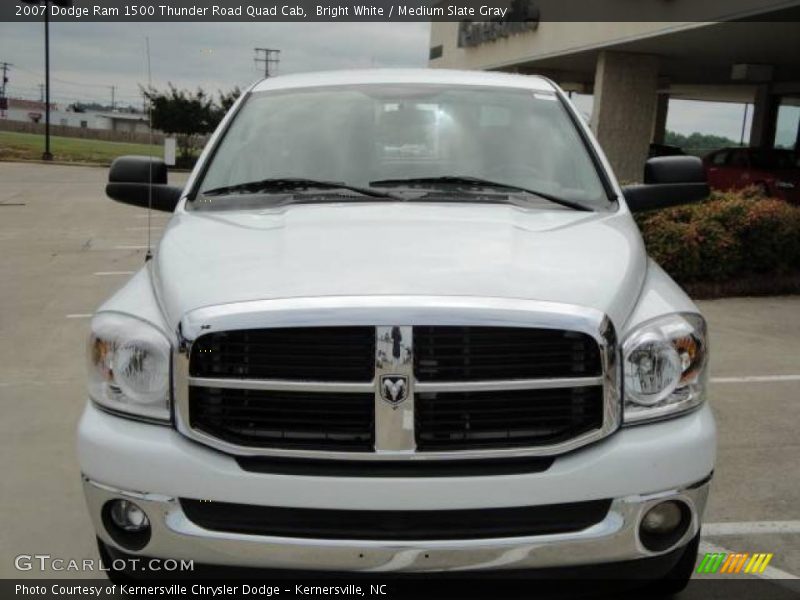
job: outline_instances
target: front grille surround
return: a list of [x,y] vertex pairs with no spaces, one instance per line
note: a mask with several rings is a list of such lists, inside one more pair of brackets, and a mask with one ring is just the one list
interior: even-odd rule
[[[529,301],[471,298],[462,299],[419,297],[388,297],[384,298],[326,298],[307,300],[310,315],[285,301],[264,301],[203,309],[188,314],[181,322],[179,351],[173,354],[175,424],[181,433],[199,442],[236,456],[268,456],[292,459],[379,461],[445,461],[465,459],[498,459],[557,456],[600,440],[617,430],[621,423],[620,381],[616,335],[610,320],[599,312],[579,307]],[[317,327],[329,321],[332,326],[370,327],[385,338],[378,343],[376,355],[391,348],[391,341],[387,342],[388,331],[436,327],[492,327],[560,329],[587,335],[597,344],[600,374],[584,377],[439,381],[411,376],[409,398],[404,407],[412,409],[399,420],[399,411],[391,411],[379,399],[377,383],[379,370],[377,362],[373,381],[324,381],[269,379],[224,379],[195,377],[190,374],[191,339],[213,331],[231,331],[238,327],[257,328],[273,322],[279,327]],[[371,394],[375,396],[375,430],[380,433],[385,414],[395,415],[394,426],[413,420],[415,430],[419,422],[412,407],[427,397],[455,393],[515,390],[540,390],[588,387],[601,396],[599,426],[561,438],[528,446],[502,444],[483,447],[456,444],[434,448],[412,432],[413,447],[381,447],[382,439],[376,434],[375,447],[370,450],[345,450],[334,448],[249,446],[222,439],[192,426],[189,405],[189,389],[195,386],[217,387],[220,383],[226,388],[332,393]],[[368,323],[383,322],[409,323],[413,325],[377,327]],[[415,362],[405,356],[402,368],[411,373]],[[402,365],[398,361],[395,366],[383,364],[389,371]]]

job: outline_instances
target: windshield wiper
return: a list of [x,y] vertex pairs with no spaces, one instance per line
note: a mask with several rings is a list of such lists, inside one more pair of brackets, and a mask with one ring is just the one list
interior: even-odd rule
[[469,176],[456,176],[446,175],[446,176],[388,179],[371,181],[370,186],[378,187],[387,186],[395,187],[406,186],[433,186],[440,184],[457,187],[482,188],[491,188],[533,195],[559,205],[582,211],[592,211],[592,209],[584,205],[543,192],[512,185]]
[[202,192],[203,196],[218,196],[230,194],[251,194],[288,192],[308,190],[308,191],[321,190],[343,190],[355,192],[364,196],[387,199],[399,200],[403,199],[390,193],[380,190],[346,184],[341,182],[317,180],[304,178],[271,178],[219,187]]

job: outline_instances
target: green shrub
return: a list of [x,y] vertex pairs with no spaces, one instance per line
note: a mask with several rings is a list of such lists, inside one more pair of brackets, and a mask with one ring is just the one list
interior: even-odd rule
[[679,283],[706,282],[724,282],[750,276],[776,275],[800,272],[800,209],[780,200],[761,197],[752,189],[738,192],[716,192],[705,202],[643,213],[636,216],[649,253]]

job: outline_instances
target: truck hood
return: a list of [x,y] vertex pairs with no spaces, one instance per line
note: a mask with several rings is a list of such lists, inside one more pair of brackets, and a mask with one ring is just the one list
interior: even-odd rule
[[551,301],[595,308],[606,313],[619,328],[636,303],[646,271],[646,254],[638,231],[628,212],[604,213],[519,208],[509,205],[402,203],[327,203],[258,211],[178,212],[169,223],[154,258],[157,294],[171,326],[175,327],[185,313],[197,308],[243,301],[301,297],[379,295],[475,296]]

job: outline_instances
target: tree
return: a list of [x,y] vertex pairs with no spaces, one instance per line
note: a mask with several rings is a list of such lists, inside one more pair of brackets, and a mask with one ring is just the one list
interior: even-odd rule
[[233,105],[242,93],[238,86],[229,92],[218,91],[219,98],[218,103],[218,108],[220,112],[218,116],[218,121],[220,121]]
[[699,156],[703,156],[714,150],[724,147],[739,146],[739,143],[726,137],[710,134],[706,134],[695,132],[688,136],[671,131],[667,131],[665,137],[665,144],[681,147],[688,154]]
[[141,89],[144,95],[151,104],[152,127],[167,134],[176,136],[180,154],[180,163],[188,165],[192,163],[192,156],[199,147],[203,137],[212,132],[241,93],[238,87],[226,93],[219,90],[217,102],[203,90],[199,88],[194,92],[179,89],[170,83],[166,91],[160,91],[155,88]]

